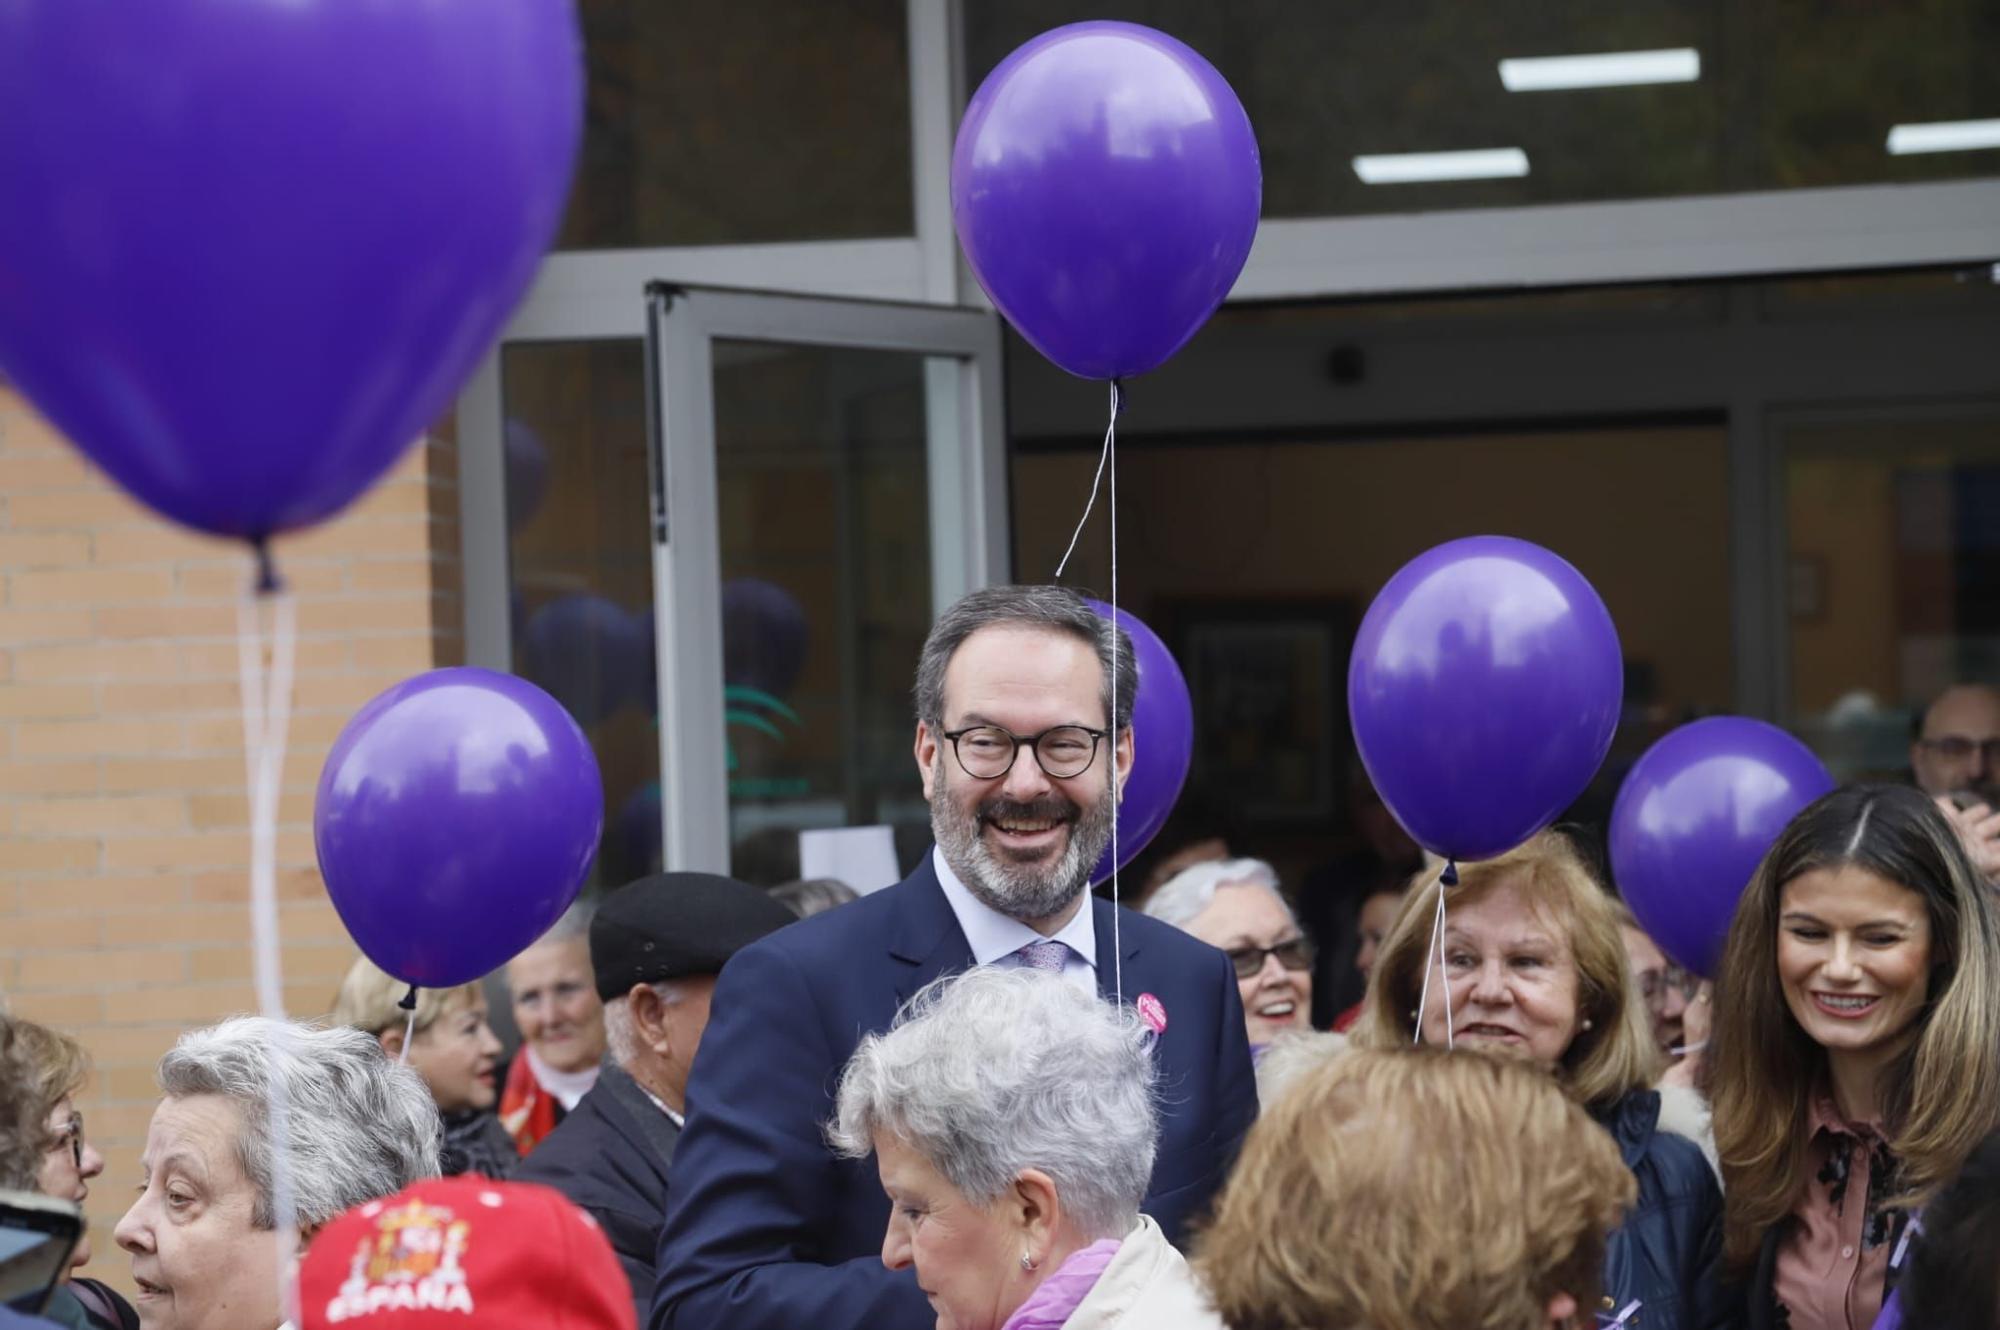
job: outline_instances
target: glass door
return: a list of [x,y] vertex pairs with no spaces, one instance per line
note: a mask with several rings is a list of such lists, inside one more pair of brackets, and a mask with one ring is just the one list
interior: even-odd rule
[[1008,569],[999,330],[992,314],[930,306],[795,297],[661,285],[649,288],[647,330],[655,654],[665,864],[732,874],[763,886],[802,876],[801,831],[883,825],[900,871],[928,844],[929,820],[911,757],[910,687],[921,643],[938,609]]

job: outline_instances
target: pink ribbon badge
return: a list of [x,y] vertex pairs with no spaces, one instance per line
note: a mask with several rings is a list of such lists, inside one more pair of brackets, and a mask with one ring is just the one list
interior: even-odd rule
[[1138,1015],[1156,1036],[1164,1033],[1167,1027],[1167,1017],[1164,1005],[1156,996],[1149,992],[1140,994],[1135,1004]]

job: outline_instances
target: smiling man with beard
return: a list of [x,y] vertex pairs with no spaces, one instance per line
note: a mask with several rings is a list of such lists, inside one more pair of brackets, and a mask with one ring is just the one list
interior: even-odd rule
[[902,1004],[938,976],[978,965],[1041,968],[1112,1001],[1134,1002],[1159,1033],[1154,1047],[1162,1093],[1160,1142],[1144,1209],[1177,1244],[1217,1190],[1257,1109],[1235,973],[1225,955],[1165,924],[1095,899],[1088,892],[1090,872],[1108,845],[1121,782],[1133,759],[1131,645],[1071,590],[1034,586],[992,588],[969,594],[940,617],[925,645],[916,680],[915,759],[930,807],[936,846],[901,884],[786,928],[736,953],[717,981],[712,1022],[693,1067],[657,1265],[652,1330],[792,1330],[929,1330],[938,1320],[911,1270],[889,1271],[880,1259],[891,1208],[872,1160],[841,1160],[823,1137],[839,1072],[863,1035],[886,1029]]

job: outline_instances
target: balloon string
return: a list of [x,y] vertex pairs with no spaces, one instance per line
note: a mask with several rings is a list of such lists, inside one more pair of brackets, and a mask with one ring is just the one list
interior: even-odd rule
[[1423,1016],[1427,1008],[1433,968],[1440,977],[1447,1038],[1447,1050],[1455,1047],[1449,980],[1443,949],[1443,943],[1446,924],[1446,890],[1457,883],[1455,864],[1448,861],[1436,880],[1437,899],[1419,1004],[1414,1023],[1413,1044],[1421,1044]]
[[[1115,429],[1121,395],[1119,381],[1115,379],[1111,381],[1111,412],[1086,508],[1076,527],[1068,546],[1057,567],[1053,580],[1059,583],[1070,557],[1076,548],[1082,532],[1094,507],[1100,484],[1104,478],[1107,466],[1111,458],[1115,437]],[[1112,556],[1115,564],[1115,534],[1114,530]]]
[[[284,1022],[280,934],[275,882],[276,832],[294,672],[296,632],[295,605],[288,593],[253,590],[239,605],[239,671],[251,829],[250,899],[255,983],[261,1014],[274,1021]],[[282,1075],[270,1077],[269,1132],[273,1144],[272,1194],[285,1318],[297,1324],[297,1290],[292,1274],[297,1243],[296,1203],[287,1139],[288,1108]],[[261,609],[265,601],[271,605],[270,666],[267,676]],[[268,552],[259,551],[260,588],[268,568]]]
[[1119,657],[1117,552],[1117,492],[1115,450],[1115,430],[1122,397],[1120,381],[1114,377],[1110,383],[1110,406],[1104,450],[1100,460],[1100,470],[1108,463],[1109,473],[1108,503],[1110,551],[1110,602],[1112,618],[1110,679],[1111,683],[1113,746],[1110,768],[1113,802],[1111,847],[1112,853],[1112,892],[1114,935],[1114,994],[1116,1002],[1122,1006],[1122,950],[1119,915],[1120,895],[1119,813],[1122,796],[1117,774],[1116,751],[1118,728],[1117,712]]

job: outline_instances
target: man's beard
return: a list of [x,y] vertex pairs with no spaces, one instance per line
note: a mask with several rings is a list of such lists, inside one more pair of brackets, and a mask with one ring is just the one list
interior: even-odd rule
[[[1047,918],[1064,909],[1088,884],[1088,879],[1110,841],[1116,803],[1107,796],[1087,810],[1056,794],[1027,804],[1001,798],[988,799],[970,811],[952,796],[940,761],[931,805],[934,837],[948,865],[973,894],[992,909],[1023,922]],[[1067,847],[1051,867],[1014,863],[995,853],[982,836],[983,821],[994,818],[1054,821],[1068,825]]]

